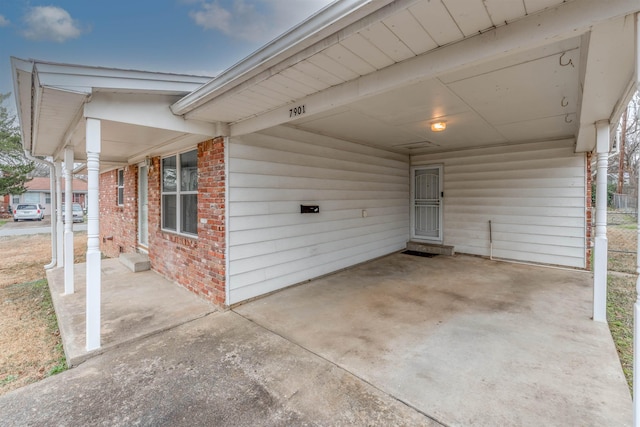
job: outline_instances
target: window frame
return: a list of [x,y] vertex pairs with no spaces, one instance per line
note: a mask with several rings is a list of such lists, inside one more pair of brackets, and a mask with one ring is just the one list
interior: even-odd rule
[[117,204],[119,206],[124,206],[124,169],[119,169],[117,170],[116,179]]
[[[198,185],[198,176],[199,172],[197,162],[197,147],[163,156],[160,161],[160,208],[161,212],[160,227],[163,232],[177,234],[185,237],[197,239],[198,211],[197,213]],[[195,190],[182,190],[182,171],[181,156],[191,152],[195,152],[196,160]],[[182,230],[182,197],[188,195],[196,195],[195,214],[195,233]],[[175,158],[175,191],[170,191],[165,190],[164,179],[164,159]],[[164,200],[166,196],[175,196],[175,229],[165,227],[165,217],[166,209]]]

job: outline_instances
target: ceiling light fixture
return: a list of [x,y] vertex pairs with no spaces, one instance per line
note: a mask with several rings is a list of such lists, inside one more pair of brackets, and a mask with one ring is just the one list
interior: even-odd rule
[[446,122],[436,122],[431,124],[431,131],[436,132],[440,132],[445,130],[446,128]]

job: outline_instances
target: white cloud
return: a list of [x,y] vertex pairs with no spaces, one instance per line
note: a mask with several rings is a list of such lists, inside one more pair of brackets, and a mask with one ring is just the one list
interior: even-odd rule
[[202,0],[199,3],[199,9],[193,11],[189,14],[196,24],[208,30],[217,30],[230,37],[253,42],[265,42],[289,29],[331,2],[331,0],[234,0],[224,2],[217,0],[210,1]]
[[73,20],[68,12],[61,8],[53,6],[38,6],[30,9],[28,13],[25,15],[24,20],[26,27],[22,34],[27,38],[33,40],[45,40],[59,42],[63,42],[69,39],[76,38],[80,36],[82,32],[77,21]]
[[10,23],[11,22],[2,15],[0,15],[0,27],[8,26]]

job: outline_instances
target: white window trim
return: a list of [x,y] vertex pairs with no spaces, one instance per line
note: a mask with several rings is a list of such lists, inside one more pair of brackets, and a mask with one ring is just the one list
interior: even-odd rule
[[[160,224],[162,232],[170,233],[193,239],[197,239],[197,219],[196,222],[196,234],[181,231],[181,195],[186,195],[193,194],[198,195],[198,190],[192,191],[184,191],[180,190],[181,184],[181,174],[180,155],[193,151],[197,151],[197,147],[192,147],[192,148],[160,157],[160,207],[161,209]],[[168,229],[164,228],[164,221],[163,198],[164,195],[175,195],[176,199],[176,230]],[[176,158],[176,191],[164,191],[163,178],[164,173],[163,168],[163,160],[175,156]]]
[[[117,184],[117,205],[120,206],[124,206],[124,169],[118,169],[117,172],[117,178],[116,176]],[[120,200],[120,189],[122,189],[122,200]],[[120,175],[122,172],[122,182],[120,182]]]

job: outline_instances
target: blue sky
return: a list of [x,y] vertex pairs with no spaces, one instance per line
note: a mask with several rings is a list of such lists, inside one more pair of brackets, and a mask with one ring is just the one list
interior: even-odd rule
[[332,0],[58,0],[0,0],[0,93],[12,92],[10,55],[25,59],[33,58],[47,61],[143,70],[173,72],[201,75],[214,75],[229,67],[272,39],[330,3]]

